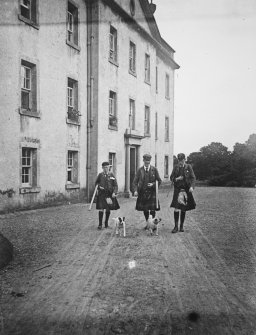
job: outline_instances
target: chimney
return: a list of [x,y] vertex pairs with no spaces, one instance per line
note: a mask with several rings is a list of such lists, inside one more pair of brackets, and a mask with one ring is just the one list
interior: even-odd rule
[[151,1],[150,5],[149,3],[150,9],[152,14],[154,14],[156,10],[156,4],[152,3],[152,0]]

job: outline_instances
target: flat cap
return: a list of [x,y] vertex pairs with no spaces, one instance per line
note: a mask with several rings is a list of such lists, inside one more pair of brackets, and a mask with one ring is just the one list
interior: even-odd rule
[[107,162],[103,162],[102,165],[102,167],[111,165],[108,163],[110,162],[105,161]]
[[152,156],[149,154],[144,154],[143,157],[144,160],[151,160]]

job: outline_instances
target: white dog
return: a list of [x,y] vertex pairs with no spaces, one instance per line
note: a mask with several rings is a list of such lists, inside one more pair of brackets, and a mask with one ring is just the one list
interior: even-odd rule
[[159,223],[160,223],[162,219],[160,218],[152,218],[152,214],[151,216],[150,214],[147,222],[147,228],[150,232],[151,235],[153,235],[153,232],[156,232],[156,236],[158,236]]
[[113,218],[113,219],[115,223],[115,227],[116,235],[120,235],[121,237],[121,231],[123,231],[123,237],[126,237],[126,232],[125,217],[115,217],[117,218]]

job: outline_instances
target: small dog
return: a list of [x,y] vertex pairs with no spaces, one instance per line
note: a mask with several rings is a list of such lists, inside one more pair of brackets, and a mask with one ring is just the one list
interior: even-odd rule
[[156,232],[156,236],[158,236],[159,223],[160,223],[162,219],[160,218],[152,218],[152,215],[150,215],[147,222],[147,228],[150,232],[151,235],[153,235],[153,232]]
[[113,218],[113,219],[115,223],[115,225],[116,235],[120,235],[121,237],[121,232],[123,229],[123,237],[126,237],[126,232],[125,217],[115,217],[117,218]]

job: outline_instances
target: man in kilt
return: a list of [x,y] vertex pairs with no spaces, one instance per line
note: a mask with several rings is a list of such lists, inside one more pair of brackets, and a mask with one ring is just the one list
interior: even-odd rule
[[195,187],[195,182],[196,178],[191,165],[185,163],[185,154],[181,153],[177,155],[178,160],[178,164],[174,166],[173,170],[170,176],[170,180],[174,183],[174,190],[172,202],[170,207],[174,207],[174,218],[175,226],[172,231],[172,233],[177,233],[178,229],[179,215],[180,217],[180,232],[184,232],[184,224],[186,212],[190,210],[195,209],[196,205],[193,195],[193,191]]
[[[144,165],[139,168],[134,179],[133,184],[134,192],[134,196],[138,196],[136,203],[136,210],[144,212],[145,220],[148,221],[150,213],[154,219],[155,216],[155,211],[160,211],[160,203],[156,204],[156,182],[157,180],[160,186],[161,182],[161,179],[158,172],[157,168],[150,164],[151,160],[151,154],[144,154],[143,159]],[[145,228],[146,229],[147,225]]]
[[98,230],[102,229],[102,225],[104,210],[105,208],[105,228],[108,228],[108,222],[111,210],[116,210],[120,208],[120,207],[116,198],[117,190],[118,192],[118,187],[116,179],[113,173],[109,171],[109,162],[103,162],[102,165],[103,172],[99,173],[95,182],[95,186],[98,185],[98,191],[96,203],[96,207],[99,211],[99,221]]

